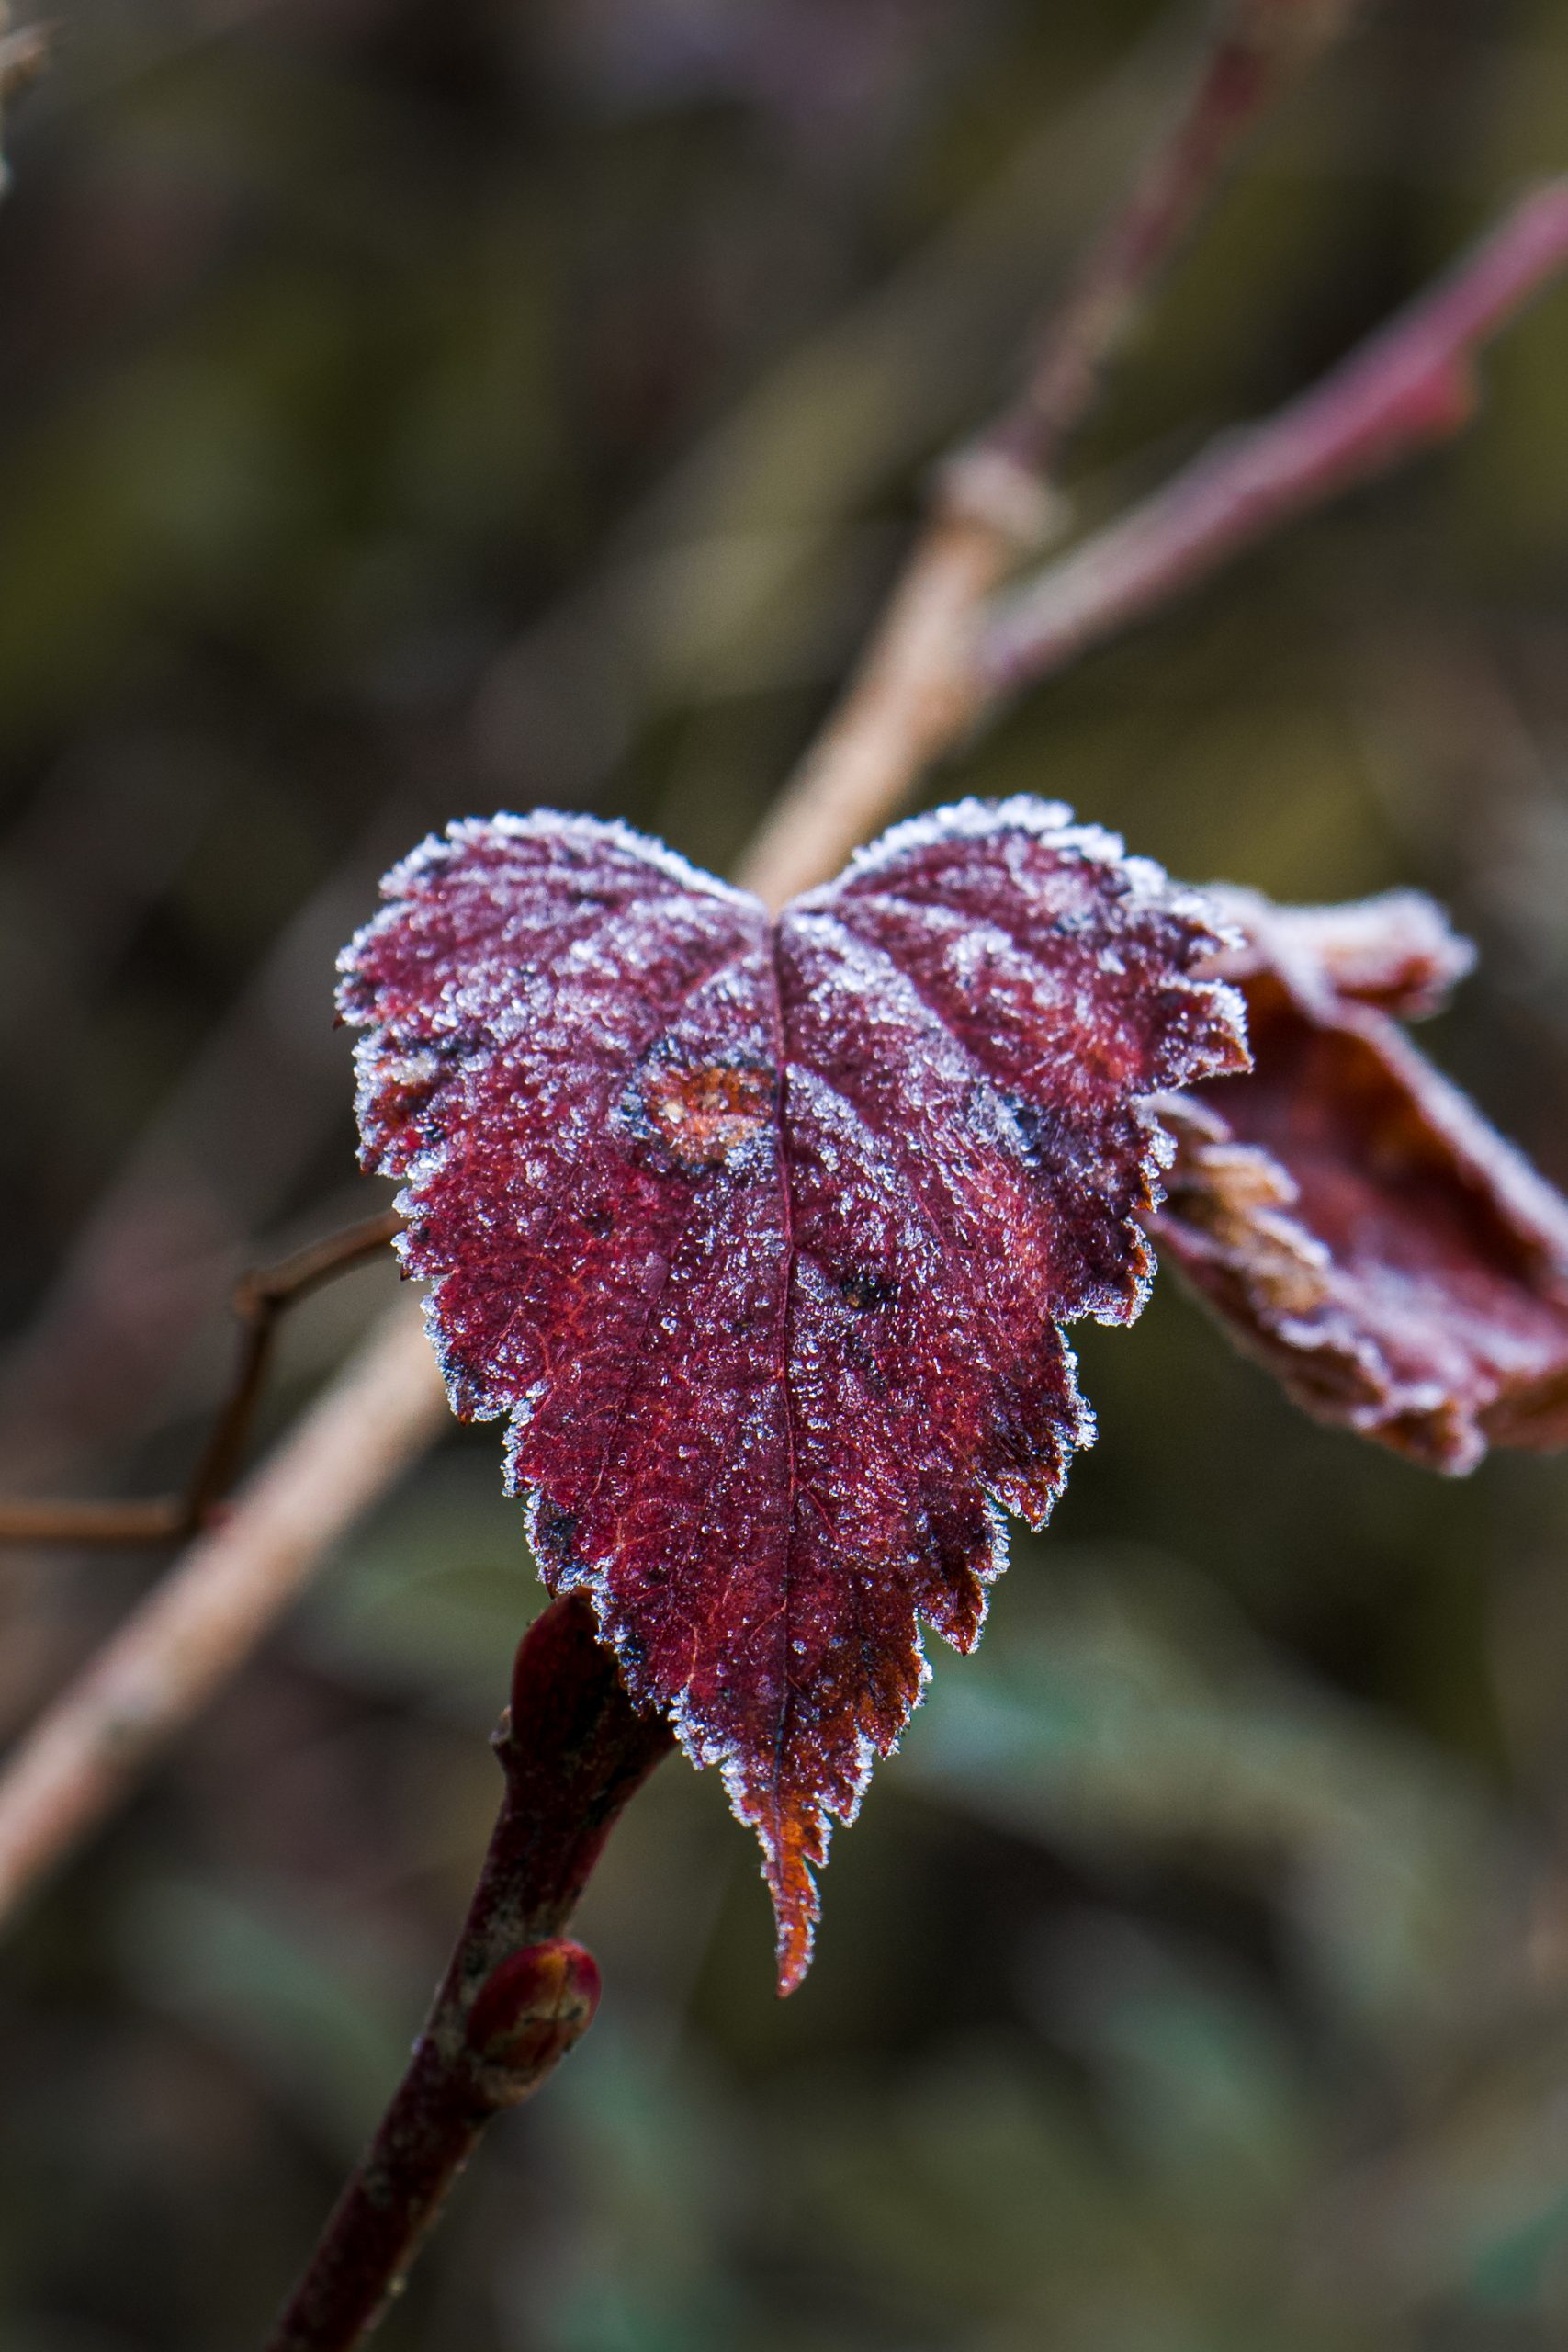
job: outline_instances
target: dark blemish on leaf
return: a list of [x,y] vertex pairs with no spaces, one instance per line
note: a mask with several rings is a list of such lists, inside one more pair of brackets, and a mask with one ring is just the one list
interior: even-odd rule
[[589,1232],[596,1238],[604,1238],[614,1230],[614,1216],[608,1208],[598,1203],[585,1208],[582,1213],[582,1222]]
[[389,1128],[418,1128],[430,1106],[439,1081],[439,1073],[416,1058],[398,1068],[395,1064],[382,1088],[383,1115]]
[[446,1128],[431,1115],[435,1098],[449,1080],[451,1066],[479,1060],[494,1050],[486,1034],[470,1024],[459,1030],[439,1033],[410,1045],[403,1053],[389,1059],[382,1091],[383,1114],[389,1125],[413,1130],[427,1148],[446,1141]]
[[533,1532],[535,1549],[541,1560],[558,1569],[564,1569],[573,1565],[573,1551],[578,1525],[576,1514],[541,1495],[536,1510]]
[[999,1092],[993,1098],[998,1104],[1029,1167],[1041,1174],[1056,1175],[1070,1170],[1081,1143],[1076,1140],[1062,1115],[1013,1092]]
[[846,1303],[858,1312],[870,1312],[895,1304],[899,1295],[899,1286],[897,1281],[864,1272],[850,1272],[839,1276],[838,1286]]
[[426,1049],[445,1063],[455,1063],[485,1056],[493,1051],[493,1040],[486,1029],[472,1022],[437,1032],[430,1039]]

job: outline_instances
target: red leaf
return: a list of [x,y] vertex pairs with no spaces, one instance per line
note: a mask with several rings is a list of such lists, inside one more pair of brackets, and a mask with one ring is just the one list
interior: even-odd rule
[[1389,1013],[1429,1012],[1472,959],[1432,902],[1404,892],[1347,908],[1285,910],[1238,891],[1221,901],[1247,939],[1220,964],[1246,994],[1254,1072],[1163,1110],[1179,1141],[1156,1235],[1239,1344],[1264,1362],[1304,1408],[1448,1473],[1470,1470],[1493,1442],[1544,1449],[1568,1442],[1568,1205],[1408,1042]]
[[461,824],[415,853],[385,884],[391,904],[346,952],[342,1008],[364,1027],[360,1112],[367,1165],[407,1179],[405,1264],[434,1282],[427,1310],[457,1411],[510,1418],[509,1481],[531,1497],[530,1535],[549,1589],[588,1592],[636,1702],[667,1710],[694,1762],[720,1764],[735,1811],[759,1832],[779,1923],[782,1988],[806,1970],[829,1817],[852,1818],[875,1756],[892,1749],[925,1678],[918,1620],[967,1649],[1006,1549],[999,1504],[1040,1524],[1089,1424],[1057,1326],[1083,1315],[1125,1323],[1142,1306],[1151,1264],[1138,1224],[1168,1144],[1140,1097],[1245,1063],[1233,993],[1185,976],[1219,944],[1200,906],[1061,809],[1022,798],[906,824],[779,918],[621,826],[547,814]]

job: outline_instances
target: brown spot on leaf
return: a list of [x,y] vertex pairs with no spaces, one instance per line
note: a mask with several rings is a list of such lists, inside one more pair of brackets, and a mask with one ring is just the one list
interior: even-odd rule
[[641,1111],[679,1166],[694,1175],[715,1167],[768,1128],[773,1114],[774,1073],[765,1066],[713,1062],[693,1068],[667,1060],[645,1070],[639,1091]]

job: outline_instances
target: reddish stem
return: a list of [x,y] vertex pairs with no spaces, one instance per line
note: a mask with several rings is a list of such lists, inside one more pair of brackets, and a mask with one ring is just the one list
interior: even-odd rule
[[493,1743],[506,1778],[502,1804],[469,1912],[405,2076],[328,2223],[309,2268],[268,2341],[267,2352],[350,2352],[374,2327],[447,2191],[492,2116],[529,2097],[590,2023],[598,1996],[598,1973],[589,1953],[557,1936],[577,1902],[619,1811],[674,1742],[664,1720],[634,1713],[610,1653],[600,1645],[588,1604],[573,1596],[551,1604],[528,1632],[517,1651],[511,1707]]
[[1042,334],[1022,395],[956,462],[955,479],[974,458],[1005,460],[1022,477],[1042,480],[1053,470],[1065,441],[1095,402],[1105,370],[1140,316],[1150,292],[1219,188],[1231,164],[1257,124],[1345,28],[1358,0],[1233,0],[1218,20],[1199,73],[1127,197],[1087,254],[1067,292]]
[[888,819],[925,770],[964,734],[976,714],[978,677],[972,658],[976,624],[987,600],[1048,530],[1055,504],[1051,479],[1065,443],[1093,405],[1107,368],[1255,124],[1348,23],[1357,0],[1224,0],[1192,80],[1127,196],[1093,244],[1043,331],[1021,395],[938,470],[932,512],[848,689],[750,847],[738,878],[773,908],[833,874],[850,852]]
[[1568,263],[1568,178],[1540,187],[1451,271],[1306,393],[1260,425],[1225,435],[1155,495],[997,604],[978,650],[979,693],[986,699],[1043,678],[1292,519],[1419,447],[1450,437],[1470,419],[1476,399],[1472,363],[1477,349]]

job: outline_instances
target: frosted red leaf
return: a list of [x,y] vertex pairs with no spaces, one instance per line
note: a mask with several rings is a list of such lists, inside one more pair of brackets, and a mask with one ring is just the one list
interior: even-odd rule
[[852,1819],[875,1757],[893,1748],[925,1679],[921,1623],[967,1650],[1005,1555],[1004,1510],[1042,1523],[1090,1425],[1059,1327],[1077,1317],[1130,1322],[1144,1300],[1152,1263],[1140,1226],[1169,1147],[1145,1098],[1246,1062],[1235,992],[1190,975],[1219,943],[1201,905],[1062,808],[1021,798],[906,823],[780,917],[621,826],[546,813],[462,823],[413,854],[383,885],[390,903],[345,952],[341,1007],[358,1024],[365,1164],[404,1180],[405,1266],[432,1283],[426,1310],[457,1412],[509,1419],[508,1483],[530,1500],[530,1537],[549,1589],[588,1594],[636,1703],[666,1710],[694,1762],[720,1766],[735,1811],[759,1833],[778,1921],[782,1990],[807,1968],[830,1818]]
[[1246,994],[1253,1073],[1160,1107],[1179,1143],[1155,1235],[1238,1343],[1267,1364],[1305,1408],[1450,1474],[1472,1469],[1492,1442],[1546,1450],[1568,1442],[1568,1205],[1412,1046],[1392,1015],[1431,1012],[1473,959],[1430,900],[1404,892],[1343,908],[1283,910],[1248,893],[1216,894],[1247,944],[1218,962]]

